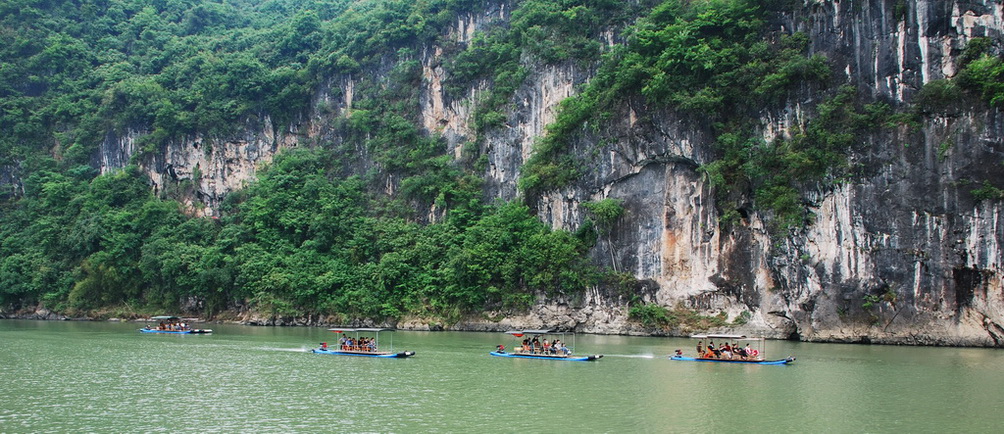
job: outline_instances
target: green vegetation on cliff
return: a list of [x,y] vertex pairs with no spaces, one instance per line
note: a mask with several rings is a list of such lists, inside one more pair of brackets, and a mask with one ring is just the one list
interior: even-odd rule
[[[0,307],[6,309],[39,304],[65,311],[89,311],[117,305],[140,311],[186,309],[212,314],[225,309],[249,309],[278,315],[331,314],[350,318],[391,318],[409,314],[446,318],[484,309],[524,310],[540,295],[576,297],[585,287],[629,279],[610,257],[612,273],[591,264],[588,251],[602,238],[609,245],[613,223],[625,209],[612,199],[582,205],[589,218],[575,233],[550,229],[521,203],[485,203],[481,177],[485,158],[471,145],[455,160],[442,139],[419,128],[422,48],[442,47],[446,98],[464,99],[470,89],[485,87],[473,110],[477,133],[503,127],[515,94],[535,67],[573,63],[596,74],[560,110],[523,169],[519,187],[528,198],[576,182],[591,165],[569,150],[579,141],[603,142],[608,122],[632,105],[677,112],[715,136],[714,160],[700,167],[714,187],[726,223],[752,209],[772,216],[773,229],[782,230],[811,221],[801,195],[805,189],[848,172],[847,153],[870,133],[914,122],[915,112],[897,113],[889,105],[863,100],[855,88],[831,86],[827,58],[808,55],[806,36],[778,30],[770,21],[803,2],[736,0],[527,0],[508,2],[469,0],[11,0],[0,5],[0,183]],[[308,114],[331,116],[330,133],[302,140],[306,148],[281,154],[247,188],[229,195],[218,219],[186,216],[174,193],[194,188],[183,181],[154,192],[136,165],[100,176],[95,168],[100,145],[124,134],[138,135],[141,148],[132,163],[148,162],[168,145],[199,136],[208,147],[267,117],[276,133],[286,133]],[[1004,103],[1004,65],[988,39],[974,38],[962,57],[959,78],[929,82],[918,94],[916,115],[959,111],[959,94],[973,95],[996,107]],[[782,140],[763,141],[761,113],[785,105],[793,93],[810,90],[823,95],[810,119]],[[469,43],[451,39],[444,31],[461,17],[492,13],[503,19],[485,22]],[[355,84],[351,110],[328,105],[312,96],[344,78]],[[634,306],[631,316],[645,323],[677,323],[665,308]],[[1001,200],[1001,190],[986,182],[971,193],[979,200]]]
[[[40,304],[62,311],[88,311],[115,305],[140,310],[188,308],[212,314],[223,309],[249,309],[282,315],[335,314],[347,318],[395,318],[407,313],[447,318],[469,311],[527,308],[537,294],[574,294],[601,278],[603,272],[588,265],[586,250],[593,241],[549,229],[520,204],[482,204],[481,180],[447,155],[444,143],[417,128],[419,69],[415,49],[438,38],[458,14],[492,6],[482,1],[442,0],[419,1],[280,0],[260,2],[86,0],[72,3],[23,0],[1,5],[0,127],[0,166],[24,176],[23,193],[5,187],[0,220],[0,302],[7,309]],[[314,149],[281,154],[249,187],[230,196],[220,219],[190,218],[163,192],[154,197],[148,181],[136,167],[101,176],[89,165],[105,135],[139,131],[145,154],[155,154],[165,143],[198,134],[212,141],[241,129],[244,119],[269,116],[278,130],[305,113],[314,90],[339,74],[358,81],[351,115],[334,119],[343,141],[314,143]],[[516,9],[525,30],[540,35],[582,28],[562,22],[596,18],[599,8],[554,9],[549,2],[526,2],[532,7]],[[388,173],[401,179],[398,194],[382,194],[382,181]],[[359,170],[361,148],[383,171]],[[596,43],[582,36],[567,48],[580,52]],[[534,51],[566,49],[544,43]],[[432,222],[427,209],[437,208]]]
[[227,307],[245,306],[276,315],[327,314],[374,318],[397,317],[407,312],[447,318],[474,309],[522,309],[528,307],[536,294],[574,294],[601,277],[585,260],[585,243],[566,232],[551,230],[520,204],[481,206],[474,200],[447,213],[444,222],[424,225],[382,211],[359,177],[337,178],[329,150],[299,150],[279,156],[247,190],[232,196],[223,219],[185,218],[177,203],[154,198],[144,177],[134,168],[104,176],[61,174],[54,171],[39,171],[25,181],[25,198],[5,205],[0,234],[0,299],[6,306],[39,302],[63,312],[121,305],[149,309],[177,309],[180,302],[194,302],[209,315]]
[[803,54],[807,40],[802,34],[778,34],[767,29],[767,20],[776,10],[776,2],[731,0],[727,1],[664,1],[627,32],[628,42],[607,54],[596,75],[582,92],[562,103],[557,120],[548,127],[548,133],[535,144],[533,157],[527,163],[520,184],[524,191],[533,194],[566,185],[580,176],[580,163],[567,153],[570,142],[583,132],[583,125],[589,124],[594,132],[631,98],[643,98],[648,105],[671,107],[695,118],[721,123],[717,129],[727,131],[735,128],[724,124],[740,121],[742,125],[763,109],[783,103],[787,91],[792,87],[822,82],[829,74],[825,59],[820,56],[807,57]]
[[[626,116],[629,107],[664,107],[715,136],[713,160],[700,167],[716,190],[716,199],[725,225],[755,211],[767,216],[772,231],[780,235],[811,222],[803,192],[820,188],[850,173],[847,156],[874,134],[916,124],[919,115],[961,104],[955,81],[937,81],[923,88],[914,106],[893,107],[881,101],[869,101],[853,87],[831,85],[829,61],[822,55],[807,55],[808,39],[801,33],[787,33],[767,24],[796,7],[793,2],[738,0],[679,1],[667,0],[655,7],[625,32],[628,41],[605,54],[594,77],[578,94],[562,102],[556,121],[547,127],[547,134],[536,142],[532,156],[523,169],[520,187],[530,197],[574,183],[589,171],[588,149],[572,152],[572,147],[617,140],[608,136],[607,127],[615,117]],[[998,105],[1004,101],[1004,64],[999,57],[987,55],[989,40],[976,37],[965,51],[959,85],[981,95],[989,104]],[[811,91],[823,98],[786,133],[769,141],[764,140],[763,114],[784,106],[795,93]],[[994,197],[992,190],[973,191],[975,198]]]

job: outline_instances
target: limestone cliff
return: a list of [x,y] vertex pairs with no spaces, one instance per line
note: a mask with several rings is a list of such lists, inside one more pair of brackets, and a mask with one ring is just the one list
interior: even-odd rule
[[[715,191],[698,169],[712,159],[710,132],[677,113],[629,102],[620,116],[604,128],[605,141],[586,135],[573,144],[573,152],[591,161],[586,175],[572,186],[543,194],[535,205],[542,219],[554,227],[574,230],[583,223],[582,203],[605,198],[622,199],[626,212],[607,239],[595,245],[595,263],[635,275],[644,301],[670,307],[678,304],[707,313],[727,312],[729,318],[749,318],[739,331],[807,340],[858,341],[961,345],[1004,345],[1004,294],[1001,257],[1004,226],[1000,201],[977,201],[970,192],[972,180],[999,179],[1004,170],[1004,123],[998,111],[981,106],[953,113],[925,116],[920,127],[872,135],[851,159],[862,169],[846,181],[821,185],[806,195],[815,220],[802,230],[779,237],[765,229],[770,216],[751,211],[738,225],[720,226]],[[1004,6],[999,1],[883,0],[807,0],[802,7],[771,24],[784,31],[808,34],[811,54],[824,54],[838,75],[833,81],[868,89],[873,99],[908,105],[919,89],[929,81],[955,77],[962,48],[973,37],[990,37],[998,46],[1004,38]],[[446,93],[443,84],[450,74],[443,64],[443,47],[432,45],[416,51],[421,66],[420,123],[427,133],[441,135],[458,158],[464,145],[474,142],[487,157],[485,196],[510,200],[519,197],[516,181],[535,141],[555,117],[558,104],[589,78],[593,71],[578,64],[534,65],[524,85],[515,94],[504,126],[479,133],[473,128],[473,109],[491,83],[477,83],[458,96]],[[330,121],[351,111],[356,79],[336,76],[315,95],[315,110],[297,125],[272,125],[268,118],[249,120],[241,137],[188,139],[174,143],[158,154],[137,157],[160,191],[187,181],[192,189],[186,195],[196,214],[214,214],[222,197],[253,178],[257,163],[266,162],[281,148],[309,145],[319,138],[338,141],[339,132]],[[531,313],[490,324],[477,321],[458,324],[458,328],[495,329],[513,326],[575,326],[585,332],[652,333],[627,319],[626,301],[596,288],[577,300],[543,300]],[[792,97],[786,108],[762,113],[762,133],[767,140],[808,122],[819,98],[807,91]],[[488,24],[508,19],[506,2],[483,13],[458,17],[446,38],[463,44]],[[131,136],[107,138],[99,160],[104,171],[120,167],[137,155]],[[401,325],[423,327],[418,320]]]
[[[621,141],[603,149],[594,178],[570,191],[544,197],[541,209],[547,212],[575,207],[571,202],[603,197],[624,198],[629,212],[618,227],[613,244],[623,269],[660,284],[654,299],[667,306],[683,299],[688,306],[713,311],[723,309],[733,317],[745,310],[753,315],[744,328],[780,337],[788,334],[808,340],[873,341],[954,344],[999,345],[1002,330],[1000,202],[976,202],[965,185],[971,179],[996,179],[1001,172],[1001,125],[997,111],[971,110],[947,116],[926,117],[919,129],[869,138],[864,152],[851,158],[864,169],[859,176],[810,195],[810,207],[818,218],[804,230],[777,242],[763,231],[762,215],[753,214],[726,233],[721,233],[708,187],[695,169],[707,161],[708,139],[666,114],[651,116],[651,125],[630,124],[629,117],[623,120]],[[982,35],[1000,41],[1000,2],[906,2],[905,16],[895,17],[891,2],[826,2],[814,2],[778,25],[809,34],[813,52],[825,54],[850,84],[870,88],[874,97],[903,102],[930,80],[953,77],[956,57],[969,38]],[[806,95],[779,113],[765,113],[763,121],[765,139],[806,121],[802,105],[814,105],[813,95]],[[567,225],[572,214],[546,215]],[[865,299],[876,294],[890,294],[869,306]]]

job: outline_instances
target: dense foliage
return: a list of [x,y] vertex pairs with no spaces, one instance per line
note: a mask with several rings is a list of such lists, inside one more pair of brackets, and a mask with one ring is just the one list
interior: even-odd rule
[[[400,1],[299,0],[239,1],[84,0],[79,2],[22,0],[0,5],[0,83],[0,162],[26,173],[23,196],[7,189],[0,217],[0,303],[6,307],[44,305],[63,311],[91,311],[112,306],[131,311],[184,308],[212,313],[234,308],[286,315],[312,313],[375,318],[398,317],[405,313],[451,318],[468,311],[526,308],[537,295],[574,294],[601,277],[584,259],[592,240],[549,229],[520,204],[482,204],[480,179],[448,156],[441,140],[423,134],[417,127],[418,64],[414,49],[438,37],[458,13],[486,6],[484,2],[456,0]],[[278,157],[250,187],[230,197],[221,219],[189,218],[175,201],[153,196],[148,182],[136,167],[100,177],[88,164],[106,133],[141,132],[146,153],[189,135],[226,136],[247,118],[269,116],[278,127],[305,113],[313,89],[337,74],[357,76],[357,96],[350,115],[335,120],[344,140]],[[549,33],[582,28],[553,21],[554,16],[595,20],[598,11],[568,6],[550,11],[548,2],[527,2],[532,6],[515,12],[528,31]],[[398,194],[380,194],[381,175],[360,165],[359,148],[386,173],[400,178]],[[416,210],[438,208],[434,223]],[[364,69],[387,72],[382,75],[360,74]]]
[[41,170],[26,181],[25,199],[4,207],[0,269],[0,298],[5,304],[40,301],[60,310],[86,309],[123,305],[140,309],[176,309],[180,301],[193,300],[209,313],[246,303],[260,312],[281,315],[316,313],[375,318],[397,317],[407,312],[449,318],[475,308],[525,309],[537,294],[573,294],[599,277],[584,260],[584,243],[567,232],[551,230],[533,216],[523,204],[504,204],[476,209],[460,208],[443,223],[423,225],[396,216],[381,216],[361,179],[333,177],[328,150],[302,150],[282,155],[243,194],[234,196],[223,219],[186,218],[177,203],[154,198],[142,175],[133,168],[113,175],[94,177],[82,169],[81,177]]
[[357,72],[360,65],[372,65],[395,53],[398,48],[435,38],[456,13],[480,1],[434,0],[420,2],[328,0],[218,1],[188,0],[95,0],[69,1],[11,0],[0,6],[0,59],[0,127],[5,133],[0,139],[0,164],[17,161],[43,148],[57,147],[61,156],[73,164],[86,164],[107,131],[145,130],[148,151],[156,150],[158,145],[190,134],[219,134],[233,131],[248,116],[269,116],[280,126],[302,114],[316,85],[333,74]]

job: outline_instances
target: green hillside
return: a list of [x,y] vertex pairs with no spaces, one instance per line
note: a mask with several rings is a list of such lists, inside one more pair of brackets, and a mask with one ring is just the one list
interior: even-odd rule
[[[346,317],[391,318],[407,313],[451,319],[471,310],[527,308],[538,294],[574,294],[602,279],[605,273],[588,265],[585,254],[596,234],[588,229],[578,234],[550,230],[520,204],[483,204],[479,178],[468,168],[450,161],[440,140],[423,135],[415,125],[415,48],[442,37],[443,28],[457,13],[485,7],[481,2],[461,1],[95,1],[30,1],[7,3],[0,10],[3,67],[0,71],[1,163],[21,168],[23,195],[7,184],[0,222],[0,303],[9,310],[41,304],[61,312],[122,314],[186,308],[210,315],[229,309],[249,309],[276,315],[334,314]],[[346,176],[354,161],[332,144],[318,143],[316,147],[280,155],[254,185],[230,197],[220,219],[189,218],[167,193],[156,198],[136,167],[99,177],[90,161],[107,132],[143,129],[144,153],[157,153],[167,142],[196,134],[223,137],[241,126],[241,119],[269,115],[280,125],[307,111],[313,89],[328,77],[391,65],[386,77],[365,82],[353,117],[341,127],[348,138],[365,142],[387,170],[405,175],[400,198],[373,193],[374,176]],[[568,27],[594,58],[599,46],[587,39],[589,29],[561,23],[566,4],[526,1],[524,25],[554,36]],[[447,209],[441,222],[423,225],[409,207],[415,203],[435,203]],[[619,2],[574,7],[573,15],[603,23],[597,16]],[[522,36],[504,30],[508,46]],[[551,52],[555,62],[569,56]]]

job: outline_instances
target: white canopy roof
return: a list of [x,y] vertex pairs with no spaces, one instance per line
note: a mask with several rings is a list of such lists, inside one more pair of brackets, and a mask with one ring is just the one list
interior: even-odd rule
[[327,330],[338,333],[347,332],[374,332],[389,331],[393,331],[396,329],[388,328],[330,328]]
[[512,330],[504,332],[515,336],[521,336],[527,334],[538,335],[552,333],[552,330],[540,329],[530,329],[526,330]]
[[723,334],[703,334],[699,335],[692,335],[691,338],[698,339],[743,339],[747,337],[745,335]]

